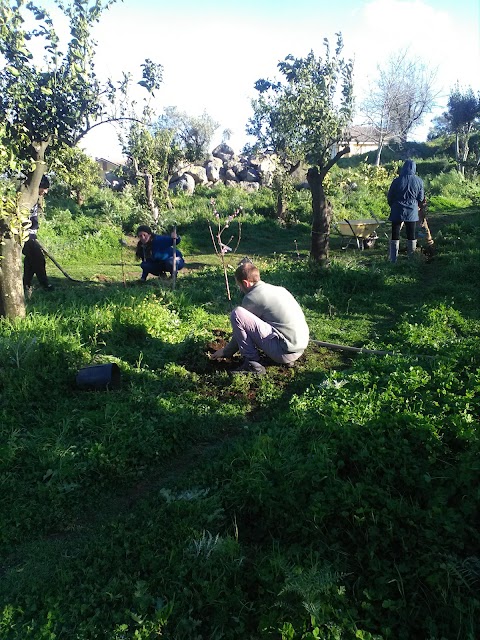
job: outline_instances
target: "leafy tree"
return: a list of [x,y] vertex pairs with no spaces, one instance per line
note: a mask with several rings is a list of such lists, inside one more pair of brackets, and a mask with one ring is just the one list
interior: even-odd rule
[[377,66],[378,76],[369,88],[368,97],[363,101],[361,109],[367,124],[372,132],[372,138],[378,145],[377,154],[375,164],[379,166],[383,147],[389,139],[396,138],[402,143],[406,142],[408,136],[422,121],[425,115],[432,109],[436,96],[434,89],[436,72],[430,69],[421,62],[408,58],[406,51],[400,51],[389,58],[385,66]]
[[283,165],[278,165],[275,169],[272,184],[272,190],[276,198],[276,215],[278,220],[284,222],[286,221],[288,206],[293,197],[294,191],[294,187],[291,173],[285,169]]
[[171,208],[168,192],[168,186],[171,175],[178,161],[183,155],[173,142],[174,132],[167,128],[156,125],[148,127],[135,123],[131,126],[128,140],[124,146],[124,152],[130,160],[130,169],[133,173],[132,177],[134,180],[140,178],[145,182],[145,202],[150,212],[153,225],[157,226],[159,219],[159,210],[163,205]]
[[214,134],[220,125],[204,112],[201,116],[197,117],[191,116],[184,112],[179,111],[176,107],[167,107],[157,123],[160,128],[164,128],[174,132],[173,142],[183,151],[186,160],[190,162],[201,162],[208,156],[210,144]]
[[450,124],[447,118],[445,113],[432,119],[431,123],[431,127],[428,133],[427,138],[428,141],[432,141],[438,138],[442,138],[448,136],[451,132],[450,128]]
[[87,155],[84,151],[77,147],[72,147],[64,146],[60,148],[50,164],[50,168],[55,174],[56,180],[64,184],[78,205],[82,205],[85,201],[87,194],[95,187],[99,187],[102,182],[98,163]]
[[[126,73],[117,84],[110,80],[102,84],[95,74],[94,65],[95,44],[90,35],[92,28],[103,12],[115,0],[75,0],[69,7],[57,0],[57,5],[69,20],[70,38],[64,54],[60,48],[60,39],[46,10],[24,0],[0,0],[0,54],[4,62],[0,75],[0,146],[7,150],[7,168],[23,171],[26,179],[21,188],[18,204],[21,216],[25,219],[37,197],[40,180],[47,167],[47,152],[54,153],[63,145],[74,146],[88,131],[102,123],[130,117],[128,91],[132,79]],[[21,238],[3,224],[0,251],[0,299],[3,303],[3,312],[12,318],[24,314],[24,301],[21,283]],[[147,59],[143,65],[143,76],[141,83],[150,93],[159,88],[162,78],[162,67]],[[38,50],[38,45],[43,46],[44,57],[41,61],[32,53]]]
[[326,198],[323,183],[329,171],[343,155],[349,152],[349,145],[343,142],[352,117],[353,107],[353,62],[342,59],[343,42],[341,34],[337,34],[337,44],[334,55],[331,55],[328,39],[324,39],[325,59],[316,58],[312,50],[305,58],[297,59],[290,55],[277,65],[284,78],[284,82],[273,82],[261,79],[256,82],[255,87],[260,96],[251,102],[254,113],[247,126],[247,133],[257,138],[257,146],[276,153],[285,167],[292,173],[304,160],[309,166],[307,176],[312,198],[312,227],[311,258],[321,264],[328,263],[329,238],[331,210]]
[[174,107],[167,107],[154,125],[147,127],[134,123],[130,128],[127,139],[123,143],[124,153],[130,158],[130,178],[136,180],[141,178],[145,185],[145,203],[148,207],[154,227],[159,223],[159,209],[163,206],[172,207],[168,194],[168,185],[171,177],[182,161],[195,162],[202,161],[208,154],[208,148],[214,133],[219,125],[205,113],[198,118],[192,117]]
[[480,95],[476,96],[470,87],[463,93],[458,86],[450,93],[448,104],[447,111],[444,115],[450,127],[450,131],[455,134],[455,153],[457,164],[457,168],[460,173],[464,174],[465,170],[465,164],[469,154],[469,149],[470,139],[476,127],[478,127],[480,119]]

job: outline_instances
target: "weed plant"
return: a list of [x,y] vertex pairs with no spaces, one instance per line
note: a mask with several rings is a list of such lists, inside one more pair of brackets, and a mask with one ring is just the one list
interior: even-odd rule
[[[54,292],[33,291],[25,321],[0,323],[0,473],[1,489],[0,637],[9,640],[75,638],[79,640],[216,639],[367,639],[458,638],[474,640],[480,635],[479,493],[480,321],[478,304],[480,211],[476,207],[431,216],[436,252],[433,258],[400,256],[396,266],[386,261],[388,239],[381,237],[373,249],[341,251],[339,238],[332,235],[331,268],[323,271],[308,261],[308,223],[300,221],[286,228],[256,212],[254,196],[237,195],[246,211],[239,257],[254,256],[266,281],[287,287],[304,307],[312,339],[389,351],[385,357],[326,350],[312,342],[294,369],[267,367],[267,376],[231,376],[227,369],[207,359],[210,346],[229,336],[229,310],[221,268],[213,255],[206,222],[209,198],[214,195],[220,208],[224,190],[206,190],[203,197],[175,200],[187,264],[173,291],[169,280],[137,284],[138,270],[132,251],[118,245],[126,228],[77,212],[54,215],[41,227],[44,238],[76,275],[109,273],[109,278],[72,283],[51,271]],[[115,362],[121,370],[122,388],[91,391],[79,389],[75,376],[85,364]],[[260,193],[259,208],[267,207],[267,193]],[[224,201],[225,213],[232,209],[232,198]],[[118,264],[125,262],[126,282]]]

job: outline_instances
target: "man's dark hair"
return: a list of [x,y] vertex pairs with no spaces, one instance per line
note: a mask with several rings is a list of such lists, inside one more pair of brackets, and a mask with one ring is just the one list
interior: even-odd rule
[[258,268],[251,262],[242,262],[237,268],[235,272],[235,278],[237,282],[241,282],[245,280],[256,283],[260,280],[260,274]]
[[40,182],[39,187],[41,189],[49,189],[50,187],[50,181],[48,177],[49,176],[43,175]]

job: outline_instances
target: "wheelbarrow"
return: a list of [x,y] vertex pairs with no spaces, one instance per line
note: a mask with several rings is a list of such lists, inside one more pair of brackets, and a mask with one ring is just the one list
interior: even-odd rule
[[341,222],[339,222],[335,225],[339,233],[347,241],[342,247],[343,251],[353,244],[357,249],[362,250],[372,248],[378,238],[376,230],[384,222],[375,219],[351,220],[345,219]]

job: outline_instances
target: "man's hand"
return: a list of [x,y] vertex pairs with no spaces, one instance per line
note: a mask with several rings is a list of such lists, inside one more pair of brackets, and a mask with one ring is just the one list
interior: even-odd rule
[[220,348],[212,354],[211,354],[210,358],[213,360],[216,360],[225,357],[224,354],[224,348]]

